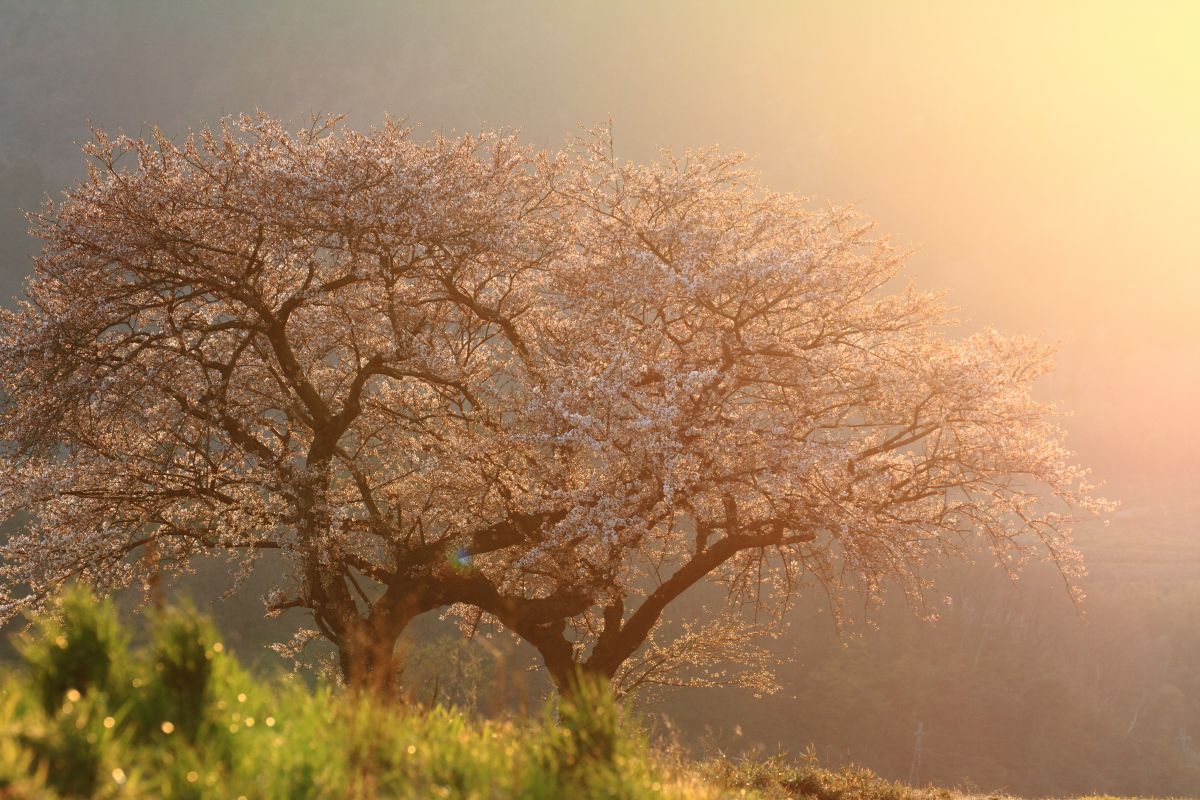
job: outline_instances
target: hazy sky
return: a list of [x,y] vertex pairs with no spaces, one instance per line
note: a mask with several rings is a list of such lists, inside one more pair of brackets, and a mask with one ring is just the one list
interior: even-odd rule
[[29,268],[18,208],[61,188],[83,170],[78,148],[89,122],[135,133],[156,122],[173,134],[225,115],[261,109],[297,121],[314,111],[347,113],[352,125],[366,127],[390,113],[435,131],[514,126],[535,144],[558,145],[580,125],[612,118],[619,154],[648,159],[657,146],[719,145],[751,152],[766,185],[837,203],[853,202],[898,241],[915,247],[908,272],[924,288],[948,290],[964,321],[1062,342],[1058,372],[1043,392],[1076,413],[1067,423],[1080,457],[1128,499],[1189,497],[1200,470],[1200,316],[1195,312],[1200,288],[1200,47],[1200,3],[738,2],[180,2],[0,0],[0,286],[9,295]]

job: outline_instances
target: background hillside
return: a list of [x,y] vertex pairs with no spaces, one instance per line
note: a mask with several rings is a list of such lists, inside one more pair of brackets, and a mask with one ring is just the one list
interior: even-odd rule
[[1191,516],[1157,509],[1128,515],[1080,536],[1092,572],[1084,584],[1088,595],[1077,614],[1065,594],[1058,574],[1035,568],[1016,585],[989,565],[955,568],[945,583],[954,602],[941,608],[938,624],[923,624],[895,602],[878,618],[878,628],[839,643],[821,614],[801,615],[784,641],[792,661],[781,673],[783,688],[777,697],[757,702],[733,692],[721,694],[719,707],[681,697],[665,706],[685,731],[713,725],[718,740],[794,750],[813,742],[825,763],[859,762],[899,780],[912,775],[918,723],[924,728],[919,775],[947,786],[966,783],[1032,796],[1097,790],[1127,794],[1200,792],[1200,629],[1200,553]]

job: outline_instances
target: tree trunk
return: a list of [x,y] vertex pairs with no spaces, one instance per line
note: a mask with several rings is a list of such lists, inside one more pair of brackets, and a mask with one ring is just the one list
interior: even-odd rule
[[551,671],[551,675],[558,693],[562,698],[571,698],[578,695],[582,687],[589,683],[601,682],[606,686],[613,676],[601,670],[589,666],[584,662],[572,661],[569,667]]
[[394,700],[399,698],[401,686],[400,677],[403,664],[396,651],[397,642],[412,621],[421,614],[441,604],[438,600],[414,591],[410,585],[408,592],[392,587],[363,613],[356,609],[344,609],[336,635],[341,669],[346,685],[355,690],[368,691],[379,698]]
[[400,663],[395,651],[398,637],[376,630],[374,626],[364,624],[346,632],[339,643],[339,663],[345,684],[353,691],[366,692],[377,698],[387,701],[396,700],[399,692]]
[[516,626],[518,633],[538,651],[557,691],[561,694],[571,694],[578,688],[582,665],[576,658],[574,647],[565,636],[565,622],[561,620],[548,624],[521,624],[519,620]]

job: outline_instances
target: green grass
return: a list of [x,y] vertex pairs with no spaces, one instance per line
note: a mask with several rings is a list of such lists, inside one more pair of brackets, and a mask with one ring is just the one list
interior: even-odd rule
[[918,790],[884,781],[864,769],[824,770],[808,759],[792,764],[783,759],[691,761],[677,752],[653,747],[602,686],[587,686],[578,699],[538,718],[478,719],[452,709],[386,705],[322,685],[314,689],[295,679],[260,679],[245,671],[225,648],[211,624],[191,611],[173,610],[155,616],[149,644],[133,650],[112,606],[75,589],[62,597],[57,614],[40,618],[20,645],[25,667],[9,670],[0,683],[0,798],[675,798],[693,800],[712,798],[812,798],[816,800],[948,800],[956,795],[940,790]]
[[644,797],[699,798],[753,795],[724,791],[668,767],[600,687],[589,687],[577,701],[537,719],[480,720],[450,709],[386,705],[325,686],[311,688],[299,680],[256,678],[238,665],[209,623],[192,612],[174,610],[154,617],[150,643],[133,650],[112,606],[76,589],[62,597],[57,614],[41,618],[20,646],[26,665],[4,676],[0,690],[0,797],[274,798],[481,798]]

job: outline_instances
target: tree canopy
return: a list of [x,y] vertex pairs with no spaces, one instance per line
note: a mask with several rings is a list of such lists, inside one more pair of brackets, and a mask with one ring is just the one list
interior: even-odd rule
[[[822,587],[836,603],[852,591],[874,599],[893,581],[917,601],[930,589],[922,570],[980,536],[1012,571],[1035,553],[1054,559],[1070,582],[1080,566],[1069,540],[1072,513],[1104,508],[1064,444],[1051,407],[1032,398],[1032,384],[1048,367],[1049,351],[1034,341],[990,332],[953,339],[942,300],[914,290],[886,291],[904,257],[852,209],[819,206],[762,188],[738,154],[694,150],[641,165],[617,160],[603,128],[556,152],[533,150],[502,134],[418,140],[400,123],[357,134],[324,117],[295,133],[265,116],[235,119],[175,143],[157,132],[148,140],[95,134],[88,179],[33,216],[34,233],[46,243],[20,306],[2,313],[0,516],[29,515],[1,552],[6,616],[35,605],[73,575],[107,588],[145,581],[152,571],[184,568],[198,552],[228,551],[250,568],[262,550],[279,550],[290,566],[267,601],[270,612],[303,607],[338,649],[348,680],[387,685],[396,641],[415,615],[450,605],[467,624],[498,623],[537,647],[559,687],[581,668],[634,685],[722,678],[717,663],[756,658],[748,606],[776,619],[805,583]],[[671,636],[662,625],[668,606],[691,586],[715,580],[728,588],[729,609]]]

